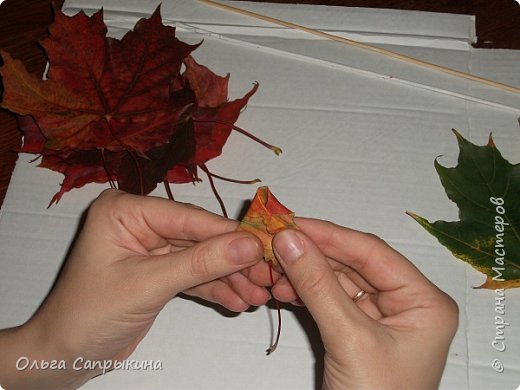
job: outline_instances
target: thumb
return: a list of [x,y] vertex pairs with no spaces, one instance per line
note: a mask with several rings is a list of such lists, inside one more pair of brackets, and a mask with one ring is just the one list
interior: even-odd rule
[[158,260],[156,276],[159,281],[160,294],[166,302],[179,293],[194,287],[229,275],[251,266],[260,261],[263,255],[262,245],[257,238],[247,232],[232,232],[202,241],[187,249],[161,256]]
[[317,324],[324,339],[328,336],[332,337],[337,332],[339,323],[344,328],[350,324],[353,328],[353,321],[362,314],[341,286],[334,272],[325,256],[309,237],[300,231],[292,230],[284,230],[276,235],[273,242],[274,251],[288,279],[299,296],[310,312]]

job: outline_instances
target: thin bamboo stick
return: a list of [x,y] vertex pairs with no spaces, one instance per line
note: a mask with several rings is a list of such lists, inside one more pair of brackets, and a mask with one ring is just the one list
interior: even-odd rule
[[211,0],[198,0],[207,5],[248,16],[292,29],[303,31],[307,33],[353,46],[373,52],[411,64],[432,70],[473,81],[513,93],[520,93],[520,88],[498,82],[463,72],[447,67],[420,60],[409,56],[404,55],[388,50],[335,35],[286,21],[239,8]]

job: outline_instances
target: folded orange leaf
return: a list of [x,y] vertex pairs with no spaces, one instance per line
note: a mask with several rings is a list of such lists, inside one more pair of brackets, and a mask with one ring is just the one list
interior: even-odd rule
[[262,241],[264,248],[264,257],[265,261],[272,261],[274,266],[278,264],[274,254],[272,246],[272,240],[275,234],[287,228],[297,229],[298,228],[294,221],[294,213],[279,202],[266,185],[257,189],[256,193],[247,212],[243,218],[239,226],[239,230],[248,231],[255,235]]

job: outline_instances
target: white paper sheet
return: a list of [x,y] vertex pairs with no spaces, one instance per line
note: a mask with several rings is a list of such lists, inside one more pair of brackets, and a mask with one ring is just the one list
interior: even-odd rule
[[[164,22],[177,23],[180,39],[192,42],[204,40],[193,56],[219,74],[231,73],[230,98],[242,96],[256,80],[261,85],[237,124],[284,150],[279,158],[239,134],[232,134],[222,156],[207,164],[213,172],[236,178],[261,177],[281,201],[301,216],[313,216],[379,235],[413,261],[431,279],[454,298],[460,306],[460,327],[451,349],[441,389],[514,389],[520,381],[520,289],[506,291],[506,318],[511,325],[505,330],[507,351],[499,353],[490,345],[495,335],[494,292],[471,289],[482,282],[483,276],[455,258],[404,213],[409,209],[431,219],[457,220],[457,208],[447,199],[432,165],[438,155],[443,165],[454,166],[458,151],[452,127],[475,143],[484,144],[491,130],[502,154],[513,163],[520,161],[519,97],[381,59],[355,49],[210,8],[191,0],[166,0],[161,5]],[[320,368],[319,337],[305,310],[283,311],[284,327],[278,351],[267,358],[263,353],[271,338],[270,316],[274,314],[263,307],[251,312],[228,318],[211,307],[176,298],[162,312],[132,358],[136,360],[160,360],[162,371],[117,371],[92,380],[85,389],[310,389],[319,386]],[[62,180],[61,176],[28,163],[32,156],[20,155],[0,217],[0,328],[23,323],[36,309],[53,282],[76,229],[81,214],[104,186],[92,185],[66,194],[57,206],[45,208]],[[332,32],[360,36],[369,42],[390,44],[392,49],[515,85],[520,85],[520,52],[500,50],[475,50],[468,44],[474,40],[473,17],[412,12],[266,4],[233,3],[252,10]],[[103,6],[110,31],[117,36],[154,10],[159,1],[68,0],[63,9],[72,14],[82,7],[90,12]],[[174,185],[175,197],[218,212],[219,208],[206,182],[195,185]],[[244,200],[251,198],[256,187],[220,182],[216,183],[232,217],[237,215]],[[496,357],[504,361],[505,371],[499,375],[490,365]],[[162,189],[153,194],[165,196]]]

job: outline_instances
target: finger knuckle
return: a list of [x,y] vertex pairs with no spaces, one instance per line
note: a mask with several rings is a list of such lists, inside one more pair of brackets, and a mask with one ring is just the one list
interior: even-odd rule
[[322,270],[310,268],[300,271],[301,273],[299,283],[300,289],[307,294],[310,294],[316,296],[322,296],[327,285],[327,273]]
[[105,189],[91,205],[89,209],[89,213],[105,213],[109,210],[114,208],[115,205],[119,203],[120,199],[126,195],[121,191],[113,189]]
[[210,260],[214,257],[214,253],[212,249],[206,246],[198,246],[193,248],[193,253],[191,257],[190,266],[190,272],[195,276],[207,275],[210,274]]
[[110,188],[102,191],[99,195],[97,199],[101,201],[101,200],[105,201],[104,200],[112,199],[115,197],[120,196],[125,193],[117,189],[111,188]]
[[431,312],[433,316],[426,317],[422,320],[426,321],[428,317],[430,322],[424,324],[426,328],[443,329],[443,334],[448,337],[452,337],[455,333],[458,327],[459,315],[459,311],[458,306],[454,300],[447,294],[434,286],[428,293],[424,295],[423,302],[430,302],[427,306]]
[[379,236],[373,233],[369,232],[365,232],[364,234],[366,238],[368,241],[372,241],[373,245],[387,245],[386,241],[385,241]]
[[449,296],[449,295],[445,294],[444,305],[444,315],[446,319],[446,327],[454,333],[458,327],[459,315],[459,308],[456,302]]

